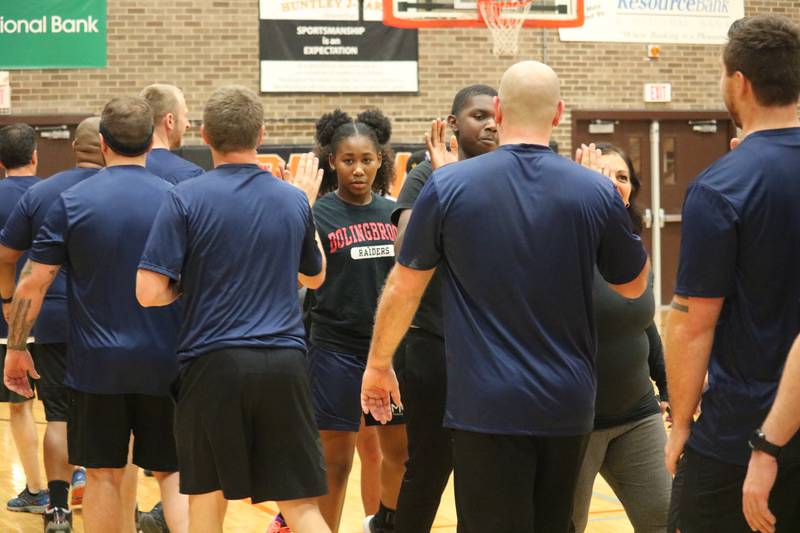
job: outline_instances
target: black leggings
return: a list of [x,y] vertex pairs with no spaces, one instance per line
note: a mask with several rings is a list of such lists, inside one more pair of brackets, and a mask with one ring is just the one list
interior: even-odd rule
[[439,506],[441,497],[453,468],[453,455],[451,431],[442,427],[446,398],[446,370],[443,340],[439,337],[416,328],[411,328],[395,357],[395,366],[398,372],[404,409],[409,455],[398,501],[394,533],[422,533],[430,531]]

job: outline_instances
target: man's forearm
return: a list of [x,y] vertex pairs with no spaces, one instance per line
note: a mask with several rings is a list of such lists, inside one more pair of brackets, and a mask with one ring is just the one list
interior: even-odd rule
[[58,272],[60,266],[42,265],[37,265],[34,273],[34,265],[31,261],[27,261],[20,274],[20,278],[14,294],[14,299],[9,313],[8,336],[8,350],[25,350],[30,332],[39,313],[47,290]]
[[768,441],[779,446],[785,445],[794,435],[800,427],[800,411],[798,407],[800,403],[800,336],[795,341],[787,359],[775,401],[768,415],[761,428]]
[[15,277],[17,261],[22,254],[22,252],[0,245],[0,295],[4,299],[12,298],[15,288]]
[[12,298],[15,288],[15,264],[0,263],[0,296],[4,299]]
[[392,358],[400,342],[406,333],[419,306],[422,295],[433,271],[432,270],[423,284],[410,287],[400,281],[402,265],[396,265],[388,278],[380,299],[376,315],[375,325],[367,365],[376,368],[389,368],[392,363]]
[[700,401],[705,377],[708,367],[714,332],[714,325],[699,328],[692,324],[693,318],[689,311],[689,300],[675,301],[669,314],[666,338],[666,353],[665,357],[669,387],[672,419],[675,426],[686,428],[691,425],[695,411]]

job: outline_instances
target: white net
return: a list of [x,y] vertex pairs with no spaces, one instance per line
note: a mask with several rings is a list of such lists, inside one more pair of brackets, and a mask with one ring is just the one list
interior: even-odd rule
[[513,55],[518,54],[518,45],[520,33],[534,0],[510,1],[486,0],[478,0],[478,6],[481,16],[492,34],[493,42],[493,52],[496,56]]

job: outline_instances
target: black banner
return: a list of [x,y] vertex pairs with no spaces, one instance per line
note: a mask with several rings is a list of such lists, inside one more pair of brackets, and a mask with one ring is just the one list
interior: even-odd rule
[[418,30],[393,28],[378,21],[332,20],[260,19],[260,31],[261,91],[265,93],[377,93],[418,91]]
[[261,60],[282,61],[301,61],[306,60],[327,61],[417,61],[418,57],[417,31],[389,27],[380,22],[269,20],[260,20],[260,56]]

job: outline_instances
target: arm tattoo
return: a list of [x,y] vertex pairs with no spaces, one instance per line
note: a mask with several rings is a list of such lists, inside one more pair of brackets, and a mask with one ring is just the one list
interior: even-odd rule
[[20,272],[20,276],[18,277],[22,278],[26,277],[30,275],[32,271],[32,264],[30,260],[26,260],[21,271]]
[[688,313],[689,309],[689,307],[690,306],[679,303],[676,301],[672,301],[670,305],[671,308],[677,311],[685,313]]
[[28,321],[27,316],[31,306],[31,300],[23,298],[15,298],[10,311],[10,317],[8,341],[8,348],[12,350],[25,350],[27,346],[27,339],[32,328],[34,320]]

